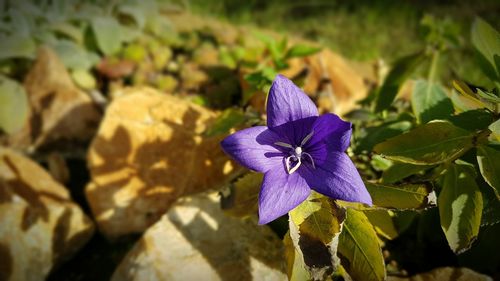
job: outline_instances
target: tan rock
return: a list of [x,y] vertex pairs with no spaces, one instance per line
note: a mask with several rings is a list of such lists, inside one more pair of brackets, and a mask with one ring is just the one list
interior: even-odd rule
[[11,146],[25,149],[31,146],[35,149],[41,146],[58,141],[67,140],[82,142],[90,139],[95,131],[101,115],[89,96],[77,88],[72,81],[70,76],[65,67],[53,51],[46,47],[41,47],[38,52],[37,60],[25,78],[24,85],[27,92],[31,110],[28,124],[17,134],[12,137],[9,142]]
[[44,280],[53,267],[67,259],[85,244],[93,234],[93,225],[78,206],[72,202],[68,192],[65,187],[56,182],[45,170],[31,160],[8,149],[0,147],[0,280],[24,281],[35,280]]
[[425,273],[418,274],[408,278],[396,277],[388,277],[388,281],[494,281],[491,277],[476,272],[470,269],[466,268],[440,267]]
[[287,280],[284,270],[283,244],[267,226],[258,226],[250,221],[244,221],[224,215],[220,209],[218,202],[217,194],[208,195],[201,195],[184,198],[177,203],[154,225],[146,231],[142,237],[117,268],[112,278],[113,281],[152,280],[237,280],[241,281],[254,280]]
[[202,134],[215,117],[215,113],[184,100],[146,88],[129,90],[110,104],[98,132],[89,149],[88,156],[88,164],[92,178],[86,189],[86,195],[100,230],[109,237],[115,237],[125,234],[143,231],[161,217],[179,196],[218,187],[233,177],[235,164],[226,156],[220,148],[221,137],[204,138]]

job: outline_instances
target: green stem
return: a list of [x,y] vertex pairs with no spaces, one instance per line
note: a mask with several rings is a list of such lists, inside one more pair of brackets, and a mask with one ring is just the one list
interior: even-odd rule
[[440,52],[439,50],[433,50],[432,53],[432,57],[431,64],[428,75],[428,83],[430,84],[434,83],[435,78],[437,70],[437,65],[439,60]]

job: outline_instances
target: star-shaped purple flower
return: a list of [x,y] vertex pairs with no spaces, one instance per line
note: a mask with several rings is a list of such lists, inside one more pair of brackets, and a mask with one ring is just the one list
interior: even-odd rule
[[267,101],[267,126],[257,126],[239,131],[225,138],[221,143],[224,151],[235,159],[240,164],[250,169],[264,173],[263,181],[259,197],[259,224],[265,224],[287,213],[306,199],[309,195],[312,189],[331,198],[354,202],[359,202],[371,205],[372,201],[356,168],[345,152],[349,145],[351,134],[351,123],[341,120],[337,115],[329,114],[318,116],[318,110],[314,103],[291,81],[282,75],[278,75],[273,82]]

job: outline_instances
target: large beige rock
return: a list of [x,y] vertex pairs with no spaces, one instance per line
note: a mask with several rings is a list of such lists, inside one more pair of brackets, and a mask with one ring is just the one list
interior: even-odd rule
[[110,104],[99,130],[88,151],[88,165],[91,175],[91,181],[86,188],[86,195],[100,230],[110,238],[130,233],[141,232],[159,219],[179,196],[218,187],[232,178],[235,172],[234,165],[220,148],[221,137],[204,138],[203,133],[217,114],[213,112],[173,96],[165,95],[148,88],[129,90]]
[[27,92],[30,106],[30,114],[29,121],[21,131],[10,138],[9,145],[13,147],[35,149],[46,145],[68,141],[75,142],[84,142],[90,140],[96,129],[101,117],[100,112],[89,96],[75,86],[65,67],[55,53],[47,47],[41,47],[38,51],[37,59],[24,80],[24,86]]
[[267,226],[258,226],[250,221],[244,221],[224,215],[219,207],[217,194],[211,195],[200,195],[183,198],[170,209],[158,222],[145,232],[143,236],[120,264],[112,277],[112,281],[152,280],[158,281],[189,280],[236,280],[240,281],[255,280],[287,280],[284,270],[283,244]]
[[42,168],[31,160],[8,149],[0,147],[0,280],[24,281],[37,280],[44,280],[52,268],[68,258],[84,245],[93,234],[93,225],[78,206],[72,202],[68,192],[63,186],[59,184]]

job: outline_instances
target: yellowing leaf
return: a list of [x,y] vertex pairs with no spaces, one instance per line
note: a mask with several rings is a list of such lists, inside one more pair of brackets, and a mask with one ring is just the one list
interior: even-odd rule
[[374,206],[392,209],[416,209],[429,207],[436,205],[436,196],[430,184],[415,184],[395,185],[379,184],[368,182],[364,182],[371,196]]
[[231,186],[228,194],[222,193],[221,204],[223,210],[228,214],[237,217],[247,217],[251,215],[257,214],[258,208],[258,198],[263,176],[264,175],[260,173],[251,172],[236,180]]
[[313,192],[306,201],[302,203],[289,213],[290,219],[290,235],[296,250],[302,254],[304,265],[313,280],[321,280],[332,274],[340,263],[337,256],[337,248],[339,236],[342,229],[342,224],[345,218],[345,209],[337,206],[331,199],[317,193]]
[[366,217],[362,212],[351,209],[347,209],[347,216],[339,241],[339,252],[347,261],[344,267],[349,274],[354,280],[375,281],[385,280],[386,276],[385,265],[381,250],[375,230]]

